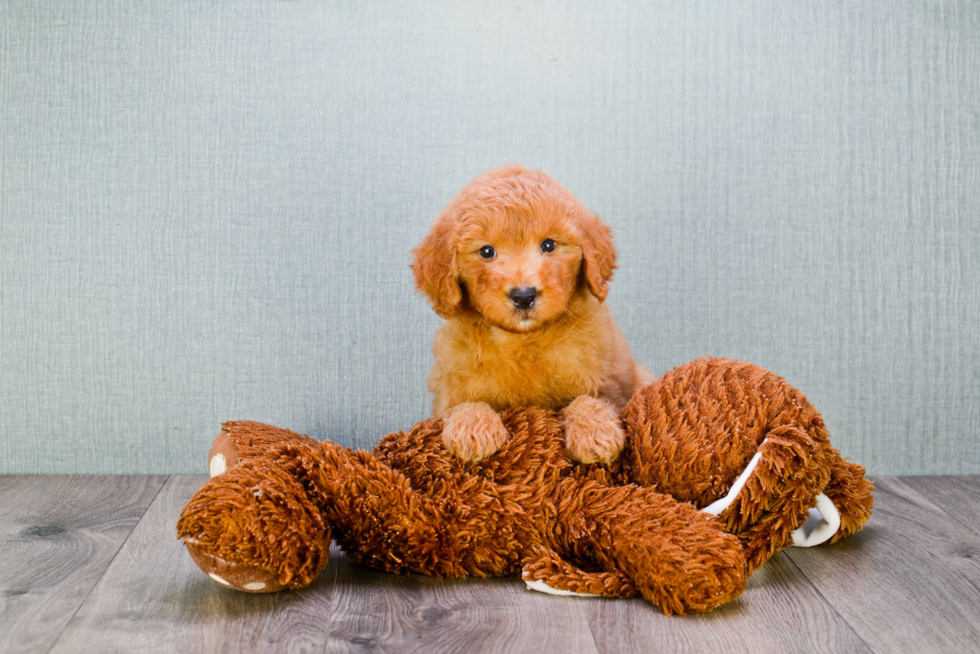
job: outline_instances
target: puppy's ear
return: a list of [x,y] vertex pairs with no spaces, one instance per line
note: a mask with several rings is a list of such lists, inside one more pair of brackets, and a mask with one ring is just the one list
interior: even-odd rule
[[591,292],[600,302],[604,301],[608,293],[608,283],[612,280],[613,272],[616,267],[616,251],[613,245],[611,229],[590,213],[584,212],[577,221],[577,225],[580,236],[580,246],[583,252],[583,263],[586,282]]
[[456,255],[455,236],[451,221],[441,216],[423,242],[413,250],[414,258],[412,265],[415,279],[416,289],[427,296],[437,314],[444,318],[456,312],[462,299]]

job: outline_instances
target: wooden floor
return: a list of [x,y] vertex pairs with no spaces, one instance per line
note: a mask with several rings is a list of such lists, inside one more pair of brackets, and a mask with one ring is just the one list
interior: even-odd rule
[[518,579],[448,580],[378,573],[358,567],[336,551],[327,570],[311,588],[268,595],[245,595],[219,586],[198,570],[174,534],[179,511],[205,479],[196,477],[0,477],[0,652],[231,651],[403,651],[660,652],[681,651],[738,652],[980,652],[980,477],[933,477],[877,478],[876,512],[864,532],[833,546],[786,550],[753,576],[744,595],[710,614],[670,618],[641,600],[610,600],[552,597],[528,591]]

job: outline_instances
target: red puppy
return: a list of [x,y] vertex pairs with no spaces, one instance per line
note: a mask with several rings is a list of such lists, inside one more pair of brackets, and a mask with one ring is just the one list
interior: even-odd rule
[[447,417],[442,440],[462,460],[479,460],[495,452],[508,435],[496,412],[511,406],[535,406],[562,410],[569,456],[580,462],[611,461],[623,447],[624,435],[618,423],[618,413],[636,390],[654,380],[632,357],[627,342],[604,303],[617,262],[609,229],[565,188],[540,171],[509,166],[484,172],[462,189],[441,213],[426,240],[414,250],[413,269],[417,286],[445,321],[434,340],[435,365],[429,377],[429,390],[434,394],[433,415]]

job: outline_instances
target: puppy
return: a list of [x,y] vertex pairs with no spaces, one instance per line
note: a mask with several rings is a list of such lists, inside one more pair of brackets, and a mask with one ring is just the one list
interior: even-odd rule
[[625,440],[617,414],[637,389],[654,381],[650,374],[633,360],[626,340],[604,303],[617,262],[609,228],[556,181],[539,171],[509,166],[484,172],[463,188],[440,214],[424,242],[413,250],[416,288],[427,296],[437,314],[445,319],[434,343],[435,364],[429,377],[434,415],[447,418],[442,437],[447,447],[462,460],[479,460],[495,452],[508,436],[496,412],[511,406],[535,406],[560,410],[566,427],[566,447],[571,458],[584,463],[612,461],[620,452]]

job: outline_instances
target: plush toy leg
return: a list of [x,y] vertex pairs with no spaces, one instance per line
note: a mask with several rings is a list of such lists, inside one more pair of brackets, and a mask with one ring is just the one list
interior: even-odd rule
[[322,519],[320,511],[296,476],[268,457],[244,460],[220,476],[207,482],[185,507],[177,525],[178,536],[184,540],[192,557],[202,570],[218,583],[248,592],[269,592],[308,585],[328,563],[330,531]]
[[734,482],[728,494],[703,510],[718,516],[741,541],[745,551],[750,573],[759,567],[775,553],[792,543],[794,532],[806,522],[809,516],[808,509],[814,506],[817,496],[830,480],[830,467],[827,462],[829,446],[818,442],[803,429],[793,425],[784,425],[769,431],[748,465]]
[[[409,571],[441,577],[500,576],[518,573],[526,547],[540,541],[535,522],[544,519],[531,503],[530,493],[522,487],[516,489],[476,477],[468,478],[457,487],[447,487],[438,495],[417,491],[403,473],[388,466],[368,452],[354,452],[324,441],[317,476],[310,483],[331,499],[324,505],[324,514],[332,526],[335,540],[350,557],[365,565],[391,572]],[[512,498],[507,495],[508,488],[522,497]]]
[[658,606],[667,614],[707,611],[738,596],[743,590],[746,577],[745,558],[739,541],[718,521],[697,510],[694,506],[648,489],[631,485],[611,488],[592,482],[563,483],[559,516],[560,545],[568,550],[571,559],[592,562],[602,570],[617,571],[631,580],[645,599]]
[[586,572],[566,561],[550,548],[542,547],[535,552],[535,556],[522,567],[522,577],[529,589],[553,595],[592,597],[598,596],[610,598],[633,597],[637,595],[637,588],[628,577],[619,572]]
[[874,484],[865,478],[865,470],[863,466],[845,461],[835,449],[829,484],[824,488],[824,493],[836,508],[840,516],[840,527],[830,540],[831,543],[862,529],[871,516],[874,503],[873,496]]

